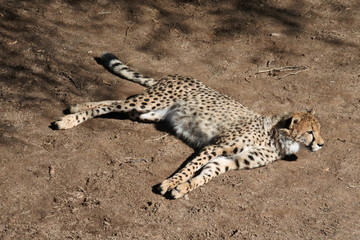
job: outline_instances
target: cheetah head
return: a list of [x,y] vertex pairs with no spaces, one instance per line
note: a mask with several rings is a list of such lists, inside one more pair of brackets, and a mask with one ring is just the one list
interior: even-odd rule
[[307,149],[313,152],[321,149],[324,145],[324,141],[320,134],[320,129],[321,125],[317,119],[314,115],[314,111],[312,110],[308,112],[303,112],[293,113],[290,118],[288,128],[284,129],[281,129],[284,134],[289,138],[298,143],[303,144],[307,147]]

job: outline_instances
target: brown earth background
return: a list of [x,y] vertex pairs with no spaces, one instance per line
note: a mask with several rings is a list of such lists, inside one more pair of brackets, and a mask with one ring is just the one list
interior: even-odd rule
[[[360,240],[360,139],[359,135],[360,111],[360,4],[358,0],[339,1],[335,0],[283,1],[267,0],[170,0],[131,0],[4,1],[0,2],[0,110],[0,239],[315,239]],[[159,77],[176,73],[197,78],[213,88],[236,99],[251,109],[264,114],[315,109],[322,124],[322,134],[327,144],[322,150],[314,153],[301,151],[296,161],[279,161],[259,169],[228,172],[180,200],[169,200],[153,192],[152,187],[171,175],[194,151],[175,137],[148,124],[122,119],[115,115],[93,119],[73,129],[57,132],[49,128],[50,123],[63,115],[63,110],[71,104],[89,101],[123,99],[142,91],[142,86],[114,77],[93,60],[104,51],[111,51],[130,66],[149,76]],[[260,72],[287,66],[304,66],[305,70]]]

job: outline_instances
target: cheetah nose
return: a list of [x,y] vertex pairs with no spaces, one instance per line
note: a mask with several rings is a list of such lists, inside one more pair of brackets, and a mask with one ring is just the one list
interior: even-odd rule
[[323,147],[324,146],[323,142],[322,144],[318,144],[317,143],[318,147]]

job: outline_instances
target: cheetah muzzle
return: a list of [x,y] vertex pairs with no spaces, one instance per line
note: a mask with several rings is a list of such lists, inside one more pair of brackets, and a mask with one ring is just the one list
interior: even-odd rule
[[167,76],[158,80],[144,76],[130,69],[112,54],[106,53],[96,60],[114,74],[120,77],[142,85],[147,88],[143,93],[124,100],[93,102],[78,104],[69,108],[70,113],[52,124],[58,129],[67,129],[72,128],[87,120],[107,113],[116,112],[128,113],[130,118],[148,122],[167,122],[178,137],[184,140],[190,145],[199,150],[196,156],[171,177],[159,184],[159,193],[168,194],[174,198],[179,198],[206,183],[214,177],[227,171],[238,169],[249,169],[260,167],[291,154],[298,152],[302,144],[311,151],[317,151],[323,147],[324,142],[320,134],[320,124],[314,115],[314,111],[306,112],[287,113],[271,116],[264,116],[250,110],[235,100],[212,89],[195,79],[176,75]]

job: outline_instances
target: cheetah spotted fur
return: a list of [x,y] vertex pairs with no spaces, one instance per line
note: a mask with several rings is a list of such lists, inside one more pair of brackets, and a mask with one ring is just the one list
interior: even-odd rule
[[124,100],[93,102],[78,104],[69,108],[70,114],[53,123],[57,129],[67,129],[72,128],[87,120],[107,113],[116,112],[128,113],[131,118],[135,118],[141,121],[152,122],[166,121],[178,137],[185,140],[190,145],[199,150],[196,156],[175,174],[161,183],[158,188],[161,194],[168,194],[173,198],[179,198],[206,183],[214,177],[227,171],[238,169],[250,169],[263,166],[274,161],[295,153],[299,151],[301,144],[311,151],[316,151],[322,148],[324,142],[320,134],[320,124],[314,115],[314,111],[306,112],[285,113],[271,116],[263,116],[248,109],[235,100],[208,87],[196,79],[175,75],[167,76],[158,80],[146,77],[130,69],[119,60],[112,53],[105,53],[97,61],[115,75],[142,85],[147,88],[143,93]]

